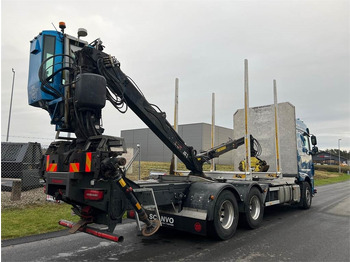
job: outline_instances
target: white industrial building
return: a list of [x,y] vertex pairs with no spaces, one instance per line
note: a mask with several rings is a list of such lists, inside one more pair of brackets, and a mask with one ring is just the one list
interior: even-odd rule
[[[127,148],[134,148],[135,152],[139,143],[141,150],[141,161],[170,162],[172,157],[172,153],[161,141],[149,128],[142,128],[140,129],[122,130],[121,135],[125,140]],[[187,145],[191,146],[199,152],[204,151],[211,148],[211,125],[206,123],[196,123],[194,124],[186,124],[178,126],[178,132]],[[217,126],[215,126],[215,145],[218,145],[229,140],[229,138],[233,138],[233,129]],[[216,159],[216,164],[233,164],[233,152],[231,151],[223,155]]]

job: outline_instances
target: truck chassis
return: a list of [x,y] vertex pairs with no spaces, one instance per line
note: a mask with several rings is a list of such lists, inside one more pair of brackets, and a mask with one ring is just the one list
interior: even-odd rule
[[[248,228],[256,228],[261,225],[265,207],[284,203],[297,204],[302,208],[306,209],[310,208],[312,199],[311,187],[308,182],[297,182],[295,178],[279,178],[277,173],[258,172],[254,173],[238,172],[205,172],[206,178],[185,174],[181,176],[169,175],[151,175],[149,180],[132,181],[124,177],[125,185],[129,191],[133,192],[147,214],[149,221],[160,220],[160,226],[202,235],[209,235],[222,240],[231,238],[235,232],[240,218]],[[105,197],[110,196],[111,208],[113,204],[118,224],[122,222],[121,216],[126,209],[128,217],[136,219],[139,231],[143,230],[139,215],[130,201],[126,201],[120,186],[115,186],[112,194],[106,194]],[[58,180],[67,188],[73,185],[74,178],[80,179],[87,174],[74,176],[55,172],[57,173],[47,173],[48,182]],[[116,241],[122,241],[122,236],[117,237],[107,230],[93,235]],[[102,199],[93,198],[89,200],[85,199],[86,204],[94,208],[99,208]],[[93,189],[97,191],[103,191],[104,184],[111,185],[103,181],[95,182]],[[62,226],[72,227],[72,224],[60,222]],[[70,198],[70,191],[65,191],[65,196]],[[81,186],[89,182],[80,182],[75,184]],[[80,191],[87,190],[92,187],[83,187]],[[75,189],[71,192],[79,191]],[[68,199],[64,200],[69,203]],[[117,210],[118,206],[121,210]]]

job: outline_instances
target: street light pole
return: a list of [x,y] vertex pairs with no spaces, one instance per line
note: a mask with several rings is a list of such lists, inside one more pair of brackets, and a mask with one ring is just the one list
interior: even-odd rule
[[137,144],[138,152],[138,167],[139,165],[138,172],[138,180],[141,180],[141,145],[139,144]]
[[341,168],[340,153],[340,140],[342,139],[338,139],[338,159],[339,169],[339,173],[341,173]]
[[9,135],[10,123],[11,117],[12,105],[13,95],[14,87],[15,75],[15,71],[12,67],[13,76],[12,87],[11,95],[10,104],[9,116],[8,123],[7,134],[6,138],[6,142],[8,142]]

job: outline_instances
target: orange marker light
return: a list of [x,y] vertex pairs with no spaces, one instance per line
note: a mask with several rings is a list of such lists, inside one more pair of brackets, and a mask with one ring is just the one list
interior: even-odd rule
[[64,30],[66,27],[66,26],[65,22],[59,22],[59,28],[60,28],[62,33],[64,34]]
[[59,28],[64,29],[66,28],[66,26],[65,22],[59,22]]

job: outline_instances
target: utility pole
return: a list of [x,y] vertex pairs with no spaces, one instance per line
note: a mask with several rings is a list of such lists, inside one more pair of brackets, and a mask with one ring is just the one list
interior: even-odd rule
[[138,172],[138,179],[141,180],[141,145],[139,144],[137,144],[138,154],[138,167],[139,165]]
[[13,93],[14,89],[15,75],[15,71],[12,67],[13,76],[12,87],[11,95],[10,104],[9,116],[8,123],[7,134],[6,138],[6,142],[8,142],[9,134],[10,125],[11,115],[12,107]]
[[341,173],[341,167],[340,152],[340,143],[341,139],[338,139],[338,159],[339,169],[339,173]]

